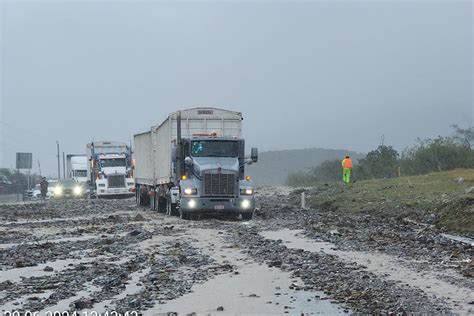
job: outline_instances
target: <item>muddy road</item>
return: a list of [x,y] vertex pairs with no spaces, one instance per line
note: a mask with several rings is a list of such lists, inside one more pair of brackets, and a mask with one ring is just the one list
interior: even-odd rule
[[328,315],[362,313],[454,313],[465,315],[474,313],[473,250],[469,243],[455,241],[431,228],[418,224],[364,215],[343,215],[327,209],[300,210],[296,195],[286,188],[266,188],[258,194],[259,208],[252,221],[205,219],[198,221],[187,221],[139,208],[130,200],[104,200],[58,201],[0,204],[0,249],[1,255],[0,304],[4,313],[15,311],[24,312],[29,311],[44,315],[59,311],[76,311],[84,315],[114,311],[154,315],[177,313],[181,315],[242,315],[253,314]]

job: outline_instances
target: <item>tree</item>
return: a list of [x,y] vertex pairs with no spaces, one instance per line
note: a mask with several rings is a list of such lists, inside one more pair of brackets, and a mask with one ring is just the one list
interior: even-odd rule
[[472,127],[464,129],[461,128],[457,125],[453,125],[450,127],[454,128],[455,132],[455,136],[452,138],[457,141],[471,149],[473,149],[474,143],[474,128]]
[[450,170],[456,168],[474,168],[474,151],[465,143],[461,143],[457,140],[455,138],[438,136],[439,138],[422,140],[418,139],[417,143],[414,147],[407,149],[402,153],[401,164],[403,172],[410,175],[425,174],[431,172]]
[[374,178],[388,178],[395,177],[398,173],[397,171],[399,164],[398,158],[399,156],[398,152],[391,146],[387,146],[382,144],[383,145],[379,145],[377,149],[369,152],[365,158],[360,160],[360,165],[356,171],[360,171],[358,175],[360,177],[365,178],[369,177]]

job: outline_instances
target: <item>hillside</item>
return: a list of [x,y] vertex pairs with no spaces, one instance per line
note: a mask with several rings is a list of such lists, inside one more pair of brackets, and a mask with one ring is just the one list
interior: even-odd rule
[[317,166],[325,160],[338,159],[342,160],[344,156],[348,154],[356,159],[363,158],[362,154],[349,151],[317,148],[310,148],[308,149],[287,150],[263,152],[259,154],[259,159],[258,163],[247,167],[247,174],[252,176],[257,186],[280,185],[284,185],[289,174],[293,173]]
[[[307,191],[307,198],[311,207],[322,209],[329,209],[337,212],[370,214],[382,218],[394,218],[403,221],[411,220],[420,223],[435,225],[445,231],[465,234],[470,236],[474,235],[474,169],[457,169],[451,171],[432,173],[425,175],[387,179],[359,181],[348,186],[338,183],[317,186]],[[299,194],[295,200],[299,202]]]

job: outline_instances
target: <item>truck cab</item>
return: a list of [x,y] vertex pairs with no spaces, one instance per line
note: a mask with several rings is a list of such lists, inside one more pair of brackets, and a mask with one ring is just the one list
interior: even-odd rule
[[88,163],[86,155],[67,154],[67,178],[75,181],[81,183],[86,183],[88,179],[87,174],[87,163]]
[[136,197],[137,205],[150,207],[150,209],[186,218],[198,217],[202,214],[210,213],[225,214],[234,214],[244,219],[251,218],[255,207],[253,182],[245,173],[245,166],[258,161],[258,151],[254,147],[249,158],[245,154],[245,142],[242,136],[242,113],[235,111],[210,107],[197,107],[173,112],[161,123],[152,127],[147,131],[134,135],[134,146]]
[[253,183],[250,177],[245,175],[245,165],[257,161],[257,153],[255,148],[251,159],[245,159],[244,152],[244,140],[231,137],[220,137],[212,133],[207,136],[200,135],[189,139],[183,139],[184,159],[184,171],[179,182],[181,197],[179,208],[181,217],[188,217],[194,213],[231,212],[240,214],[244,218],[251,217],[255,204]]
[[117,142],[97,142],[88,144],[88,155],[90,162],[88,166],[88,174],[90,186],[96,197],[126,197],[134,195],[134,188],[135,184],[133,178],[133,172],[131,160],[131,152],[130,147],[123,143]]

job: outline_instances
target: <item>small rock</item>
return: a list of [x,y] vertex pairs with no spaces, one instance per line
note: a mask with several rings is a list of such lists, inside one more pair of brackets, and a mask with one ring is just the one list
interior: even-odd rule
[[136,236],[141,234],[142,232],[139,230],[134,230],[130,232],[129,231],[128,236]]
[[140,214],[138,214],[134,217],[134,221],[145,221],[145,218]]
[[217,311],[224,311],[224,307],[221,306],[217,308]]
[[52,272],[55,270],[51,267],[50,266],[46,266],[43,270],[43,271],[48,272]]
[[82,298],[72,303],[74,309],[80,310],[88,308],[92,308],[94,303],[93,301],[88,299]]
[[456,178],[455,180],[458,184],[462,184],[464,182],[464,178],[462,177],[458,177],[460,178]]
[[468,193],[474,193],[474,186],[472,187],[471,187],[467,189],[466,188],[466,193],[470,194]]

